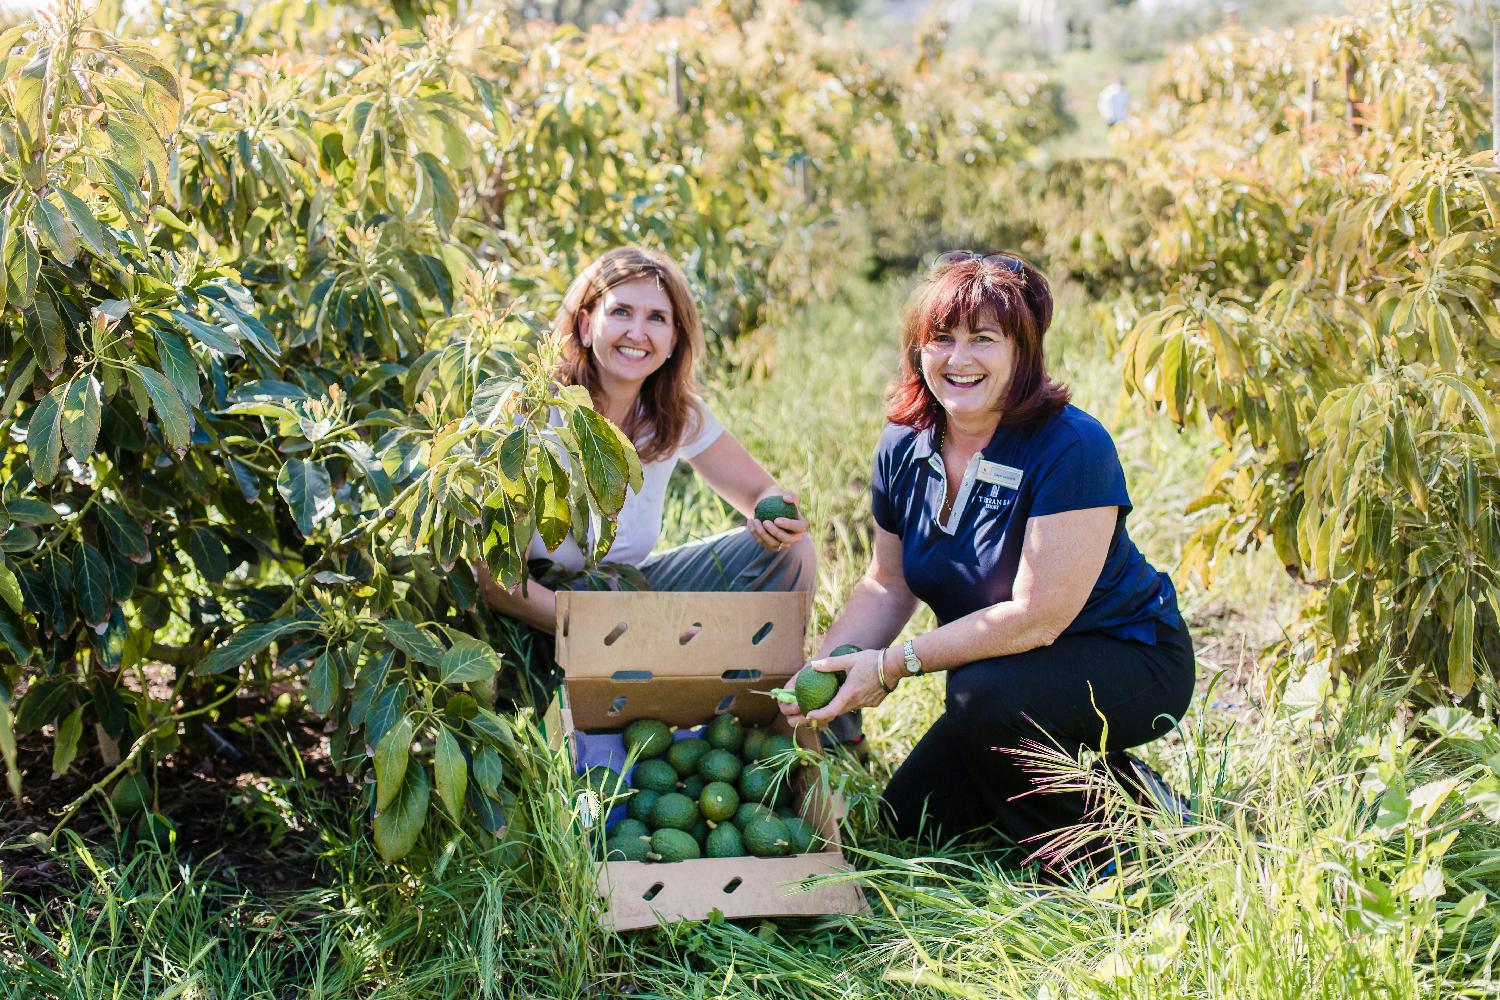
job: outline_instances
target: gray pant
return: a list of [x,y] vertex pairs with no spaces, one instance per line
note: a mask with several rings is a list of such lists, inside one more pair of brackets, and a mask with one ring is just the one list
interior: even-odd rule
[[759,544],[746,528],[740,527],[652,555],[639,567],[652,590],[682,592],[700,591],[765,592],[811,591],[815,584],[816,556],[811,542],[806,536],[782,551],[771,551]]

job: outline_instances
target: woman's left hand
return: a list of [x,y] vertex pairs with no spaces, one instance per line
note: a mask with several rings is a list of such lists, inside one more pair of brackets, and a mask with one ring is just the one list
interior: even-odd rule
[[795,704],[782,707],[788,722],[795,726],[808,723],[823,725],[842,715],[855,710],[879,705],[889,693],[881,686],[877,671],[879,650],[863,650],[855,653],[810,661],[807,666],[821,672],[846,671],[846,677],[829,705],[802,716]]
[[806,534],[809,525],[801,515],[797,494],[788,490],[779,494],[785,500],[798,508],[799,516],[795,518],[782,517],[771,520],[758,520],[752,516],[747,519],[747,528],[759,544],[770,551],[780,551],[790,546]]

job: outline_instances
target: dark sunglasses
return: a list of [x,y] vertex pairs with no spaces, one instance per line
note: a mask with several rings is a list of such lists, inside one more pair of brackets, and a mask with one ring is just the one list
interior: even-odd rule
[[933,271],[956,264],[974,260],[997,263],[1019,276],[1024,274],[1024,265],[1020,258],[1012,254],[1002,253],[982,254],[974,251],[956,250],[942,253],[935,258],[932,264]]

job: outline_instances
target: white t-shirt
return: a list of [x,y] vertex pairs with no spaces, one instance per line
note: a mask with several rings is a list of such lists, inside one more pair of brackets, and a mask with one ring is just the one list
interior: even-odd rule
[[[670,478],[679,460],[692,460],[715,442],[723,432],[722,425],[702,401],[697,400],[699,420],[689,425],[684,439],[674,454],[651,462],[643,462],[643,483],[640,492],[629,491],[619,515],[615,540],[603,561],[638,566],[651,554],[660,536],[666,489]],[[585,567],[584,555],[571,533],[554,552],[548,553],[539,533],[534,533],[528,551],[528,558],[548,558],[567,570],[575,572]],[[560,414],[554,414],[554,420],[560,420]]]

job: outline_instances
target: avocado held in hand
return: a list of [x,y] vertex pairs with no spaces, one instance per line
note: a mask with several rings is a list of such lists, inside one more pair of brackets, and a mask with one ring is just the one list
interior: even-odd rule
[[769,496],[759,501],[754,508],[753,517],[757,520],[770,521],[780,518],[798,519],[799,515],[798,508],[780,496]]

